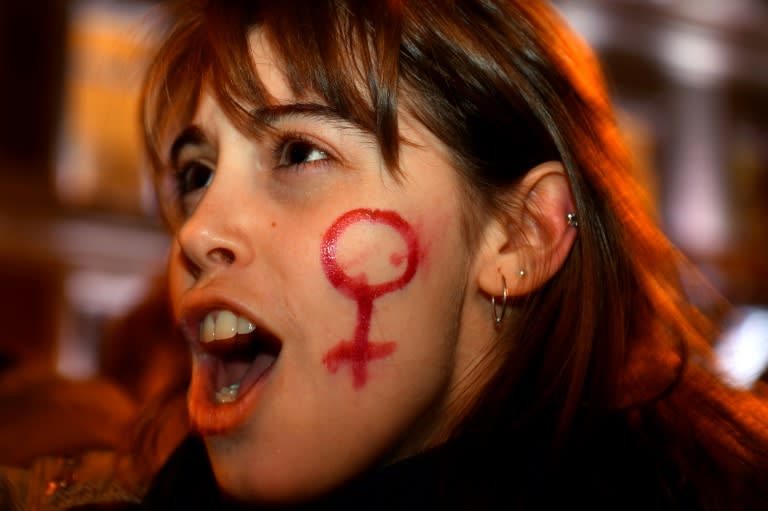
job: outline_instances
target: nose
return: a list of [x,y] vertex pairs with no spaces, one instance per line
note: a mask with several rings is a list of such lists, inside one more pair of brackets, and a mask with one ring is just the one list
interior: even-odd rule
[[245,214],[241,208],[235,206],[231,197],[227,200],[227,193],[212,186],[206,193],[189,218],[183,223],[176,236],[183,257],[191,274],[196,278],[239,265],[247,265],[251,257],[251,249],[246,235]]

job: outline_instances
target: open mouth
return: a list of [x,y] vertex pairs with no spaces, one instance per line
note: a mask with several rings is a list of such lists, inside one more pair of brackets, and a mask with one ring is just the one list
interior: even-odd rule
[[216,311],[208,314],[201,325],[199,349],[208,355],[210,362],[208,375],[210,379],[208,387],[213,401],[218,404],[234,403],[270,370],[280,354],[282,344],[274,334],[229,311]]

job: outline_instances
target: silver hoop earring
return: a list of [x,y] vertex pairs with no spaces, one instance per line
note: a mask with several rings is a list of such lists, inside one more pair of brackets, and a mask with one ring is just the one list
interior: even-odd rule
[[576,213],[572,212],[568,212],[566,216],[567,224],[573,228],[577,228],[578,226],[578,221]]
[[501,309],[499,312],[498,310],[495,296],[491,296],[492,314],[494,321],[495,325],[500,325],[503,319],[506,309],[507,305],[508,291],[507,284],[504,275],[501,275],[503,287],[501,303]]

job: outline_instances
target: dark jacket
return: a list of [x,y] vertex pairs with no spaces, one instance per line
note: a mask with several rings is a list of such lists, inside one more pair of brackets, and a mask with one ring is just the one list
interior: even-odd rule
[[[384,467],[373,470],[329,495],[305,504],[279,508],[295,510],[353,510],[357,511],[428,510],[442,510],[573,509],[671,510],[701,509],[692,493],[682,485],[674,489],[659,487],[655,482],[657,468],[646,453],[639,453],[633,461],[617,459],[614,465],[605,465],[606,459],[581,457],[579,465],[554,473],[544,461],[537,462],[534,450],[521,448],[517,455],[510,452],[480,453],[472,449],[450,445],[434,449]],[[195,509],[239,510],[243,508],[229,502],[218,491],[204,447],[200,440],[190,437],[179,447],[159,474],[140,507],[147,511],[184,511]]]

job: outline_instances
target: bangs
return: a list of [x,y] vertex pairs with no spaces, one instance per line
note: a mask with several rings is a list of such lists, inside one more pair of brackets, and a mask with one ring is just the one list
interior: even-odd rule
[[155,172],[167,166],[169,141],[191,121],[204,88],[213,94],[228,117],[245,134],[256,135],[265,128],[251,112],[256,108],[273,102],[256,71],[252,57],[249,36],[257,30],[262,32],[275,54],[279,67],[295,97],[320,99],[344,118],[376,137],[385,161],[390,168],[396,168],[398,149],[397,108],[398,60],[401,16],[395,2],[356,2],[354,14],[348,5],[341,7],[334,1],[312,1],[283,0],[276,2],[220,2],[208,1],[180,4],[171,13],[174,26],[149,68],[142,98],[142,118],[148,155]]

